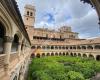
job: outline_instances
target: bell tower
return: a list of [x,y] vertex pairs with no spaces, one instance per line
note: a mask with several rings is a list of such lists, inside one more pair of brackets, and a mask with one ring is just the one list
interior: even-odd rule
[[35,11],[35,6],[29,5],[27,5],[23,8],[25,8],[24,16],[24,20],[25,28],[28,29],[33,28],[34,27],[35,19],[35,15],[36,9]]

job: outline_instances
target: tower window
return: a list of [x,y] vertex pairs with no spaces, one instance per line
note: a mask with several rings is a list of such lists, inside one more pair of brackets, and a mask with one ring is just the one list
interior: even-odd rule
[[33,13],[31,11],[30,16],[33,16]]
[[28,21],[28,18],[27,19]]
[[29,15],[29,11],[27,11],[27,15]]

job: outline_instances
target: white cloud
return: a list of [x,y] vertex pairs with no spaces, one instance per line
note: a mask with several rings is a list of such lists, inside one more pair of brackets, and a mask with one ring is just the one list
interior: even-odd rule
[[[82,2],[79,1],[81,0],[74,0],[76,1],[72,0],[29,0],[23,1],[25,0],[20,0],[18,1],[19,5],[22,15],[23,15],[23,10],[22,10],[26,3],[31,4],[36,6],[36,21],[35,26],[37,27],[46,26],[50,28],[54,28],[56,29],[63,25],[67,25],[72,26],[73,31],[79,32],[80,34],[79,36],[82,38],[91,37],[98,36],[99,34],[99,32],[98,27],[99,27],[97,23],[98,23],[98,18],[96,13],[95,10],[92,9],[90,5],[82,3]],[[49,15],[46,14],[50,14],[51,15]],[[44,15],[48,15],[47,16],[46,16]],[[54,26],[56,27],[53,27]]]

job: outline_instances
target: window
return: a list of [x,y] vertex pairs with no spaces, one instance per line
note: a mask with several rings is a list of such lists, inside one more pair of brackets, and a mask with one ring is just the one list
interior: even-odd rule
[[27,15],[29,15],[29,11],[27,11]]
[[18,49],[19,38],[15,33],[14,39],[12,45],[12,49],[11,50],[12,52],[16,52]]
[[30,16],[33,16],[33,13],[31,11]]

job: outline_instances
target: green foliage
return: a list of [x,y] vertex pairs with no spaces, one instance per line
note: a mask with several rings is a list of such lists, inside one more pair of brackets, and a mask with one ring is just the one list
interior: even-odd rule
[[28,76],[29,74],[28,80],[88,80],[92,77],[97,73],[100,72],[100,62],[94,60],[88,59],[86,58],[82,59],[79,57],[75,58],[77,57],[63,56],[52,56],[52,57],[36,58],[32,60],[32,62],[29,67],[29,72]]
[[69,80],[85,80],[83,76],[83,75],[78,72],[73,71],[69,71],[67,75],[68,79]]

